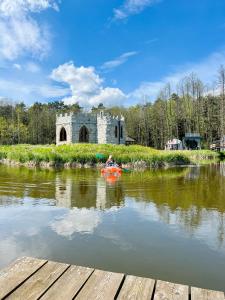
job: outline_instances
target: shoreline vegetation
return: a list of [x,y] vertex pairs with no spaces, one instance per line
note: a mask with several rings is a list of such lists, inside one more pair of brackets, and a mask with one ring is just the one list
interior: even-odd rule
[[17,166],[48,168],[102,168],[108,156],[111,154],[116,162],[122,164],[122,168],[137,169],[141,169],[165,167],[174,166],[203,164],[218,161],[224,157],[224,153],[221,153],[208,150],[186,151],[173,151],[157,150],[152,148],[136,145],[129,146],[119,145],[78,144],[57,146],[53,145],[20,145],[0,146],[0,163],[8,165]]

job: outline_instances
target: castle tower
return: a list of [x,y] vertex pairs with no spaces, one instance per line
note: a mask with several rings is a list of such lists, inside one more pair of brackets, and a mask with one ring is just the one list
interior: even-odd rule
[[72,118],[73,114],[68,113],[70,114],[65,113],[67,114],[60,114],[56,116],[56,143],[57,145],[66,144],[71,144],[72,142]]
[[58,207],[62,207],[71,208],[72,194],[73,181],[72,179],[68,177],[64,180],[58,175],[56,175],[55,186],[55,194],[56,204]]
[[126,139],[125,126],[124,118],[122,117],[113,117],[108,114],[104,114],[104,112],[100,112],[97,116],[97,140],[99,144],[125,144]]

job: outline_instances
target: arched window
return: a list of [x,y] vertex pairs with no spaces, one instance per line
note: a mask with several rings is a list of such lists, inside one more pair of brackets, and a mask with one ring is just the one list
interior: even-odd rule
[[118,126],[115,126],[115,138],[119,137],[118,136]]
[[66,131],[64,127],[62,127],[60,133],[60,142],[67,141],[67,135]]
[[79,133],[79,142],[82,143],[88,143],[89,141],[89,134],[88,130],[86,126],[82,126]]
[[120,129],[120,138],[123,138],[123,126],[121,126]]

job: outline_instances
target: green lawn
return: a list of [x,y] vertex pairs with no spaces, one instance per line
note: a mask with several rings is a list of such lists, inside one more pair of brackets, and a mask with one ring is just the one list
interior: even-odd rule
[[[76,144],[72,145],[65,145],[61,146],[49,145],[22,145],[0,146],[0,160],[5,159],[22,163],[33,162],[38,165],[41,162],[50,162],[54,164],[73,163],[79,163],[83,164],[88,163],[94,164],[100,162],[104,162],[110,153],[118,163],[133,163],[142,161],[146,162],[148,166],[162,166],[168,164],[175,164],[173,165],[184,164],[197,163],[219,159],[219,154],[208,150],[192,151],[165,151],[137,145],[130,146],[118,145],[108,145],[86,144]],[[103,158],[98,159],[100,153]]]

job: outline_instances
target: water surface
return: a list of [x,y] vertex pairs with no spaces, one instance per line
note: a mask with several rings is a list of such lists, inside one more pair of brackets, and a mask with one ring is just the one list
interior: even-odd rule
[[175,168],[165,170],[138,172],[123,175],[117,182],[112,179],[106,180],[100,176],[100,172],[93,170],[67,170],[61,171],[39,170],[33,170],[0,166],[0,268],[18,257],[25,255],[119,272],[155,278],[219,290],[225,290],[225,164],[199,167]]

